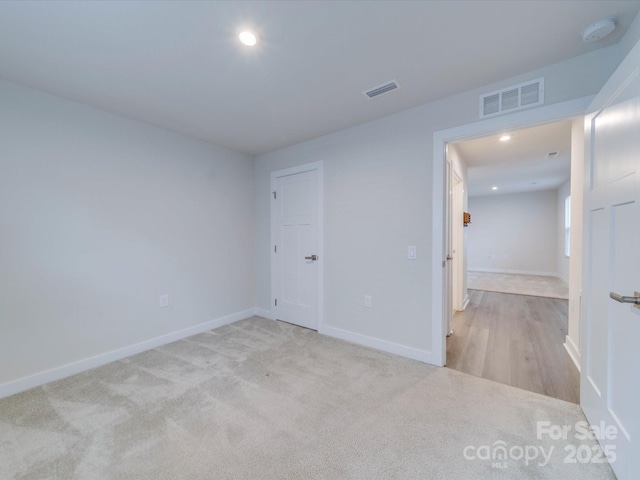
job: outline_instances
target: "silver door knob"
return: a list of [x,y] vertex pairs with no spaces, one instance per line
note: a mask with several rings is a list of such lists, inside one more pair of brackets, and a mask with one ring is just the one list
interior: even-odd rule
[[633,304],[638,308],[640,308],[640,292],[634,292],[634,296],[623,296],[618,294],[614,292],[610,292],[610,298],[617,301],[621,303],[629,303]]
[[310,256],[306,256],[305,259],[306,260],[316,261],[317,259],[317,255],[312,255]]

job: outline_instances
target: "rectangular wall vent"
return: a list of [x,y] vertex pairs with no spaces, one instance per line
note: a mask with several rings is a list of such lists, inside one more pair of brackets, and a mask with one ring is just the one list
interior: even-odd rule
[[400,88],[399,84],[394,80],[391,81],[373,88],[362,93],[370,99],[376,97],[394,90]]
[[483,118],[519,110],[544,104],[544,78],[540,78],[535,80],[526,82],[482,95],[480,98],[480,118]]

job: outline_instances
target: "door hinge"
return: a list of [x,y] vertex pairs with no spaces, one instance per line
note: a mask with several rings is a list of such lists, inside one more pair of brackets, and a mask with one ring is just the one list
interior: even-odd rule
[[446,265],[446,261],[443,260],[442,262],[442,266],[444,269]]
[[277,299],[275,299],[274,304],[275,302],[275,306],[277,306]]
[[277,253],[277,245],[274,245],[274,253]]
[[272,192],[273,196],[274,201],[277,197],[277,192],[275,191]]

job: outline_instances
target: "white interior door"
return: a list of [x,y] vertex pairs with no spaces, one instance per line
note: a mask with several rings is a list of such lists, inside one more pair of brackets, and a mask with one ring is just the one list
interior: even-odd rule
[[272,258],[273,310],[275,318],[311,329],[318,330],[319,292],[319,265],[321,261],[319,246],[320,201],[319,174],[318,168],[298,173],[289,171],[277,172],[272,176]]
[[453,254],[453,235],[452,230],[453,224],[452,220],[453,210],[453,170],[448,157],[445,163],[446,164],[445,179],[446,183],[445,206],[445,247],[446,257],[443,262],[444,272],[444,283],[445,287],[443,290],[444,295],[443,304],[445,308],[446,328],[445,332],[447,336],[451,334],[452,330],[453,308],[453,270],[452,266]]
[[583,308],[585,314],[582,338],[581,405],[589,421],[600,433],[600,441],[619,480],[640,479],[640,382],[637,375],[640,370],[640,309],[628,303],[620,303],[610,298],[610,292],[632,297],[640,287],[640,48],[639,42],[593,102],[585,121],[585,162]]
[[452,213],[452,274],[453,278],[452,282],[453,286],[453,312],[463,310],[464,298],[463,287],[464,277],[463,262],[464,258],[463,253],[463,194],[464,196],[462,179],[454,172],[453,176]]

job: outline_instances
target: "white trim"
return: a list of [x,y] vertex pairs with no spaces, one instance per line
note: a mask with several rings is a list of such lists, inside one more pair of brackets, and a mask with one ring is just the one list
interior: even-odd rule
[[465,294],[464,289],[466,274],[464,267],[465,263],[464,232],[463,222],[458,220],[463,219],[464,207],[464,191],[466,187],[462,178],[455,170],[455,165],[452,164],[453,181],[452,190],[452,203],[451,208],[452,212],[451,223],[451,232],[452,236],[451,243],[452,251],[455,251],[452,268],[452,303],[456,311],[460,311],[464,310],[464,298]]
[[547,276],[556,277],[562,279],[557,272],[550,272],[534,271],[511,269],[482,268],[468,268],[468,272],[474,272],[495,273],[518,274],[524,275]]
[[275,320],[272,311],[260,308],[255,308],[254,311],[254,315],[262,317],[267,319],[274,320]]
[[314,162],[296,166],[274,171],[271,172],[271,180],[281,177],[303,173],[315,170],[322,171],[323,163],[322,161]]
[[254,316],[256,310],[252,308],[213,320],[146,340],[132,345],[84,359],[2,384],[0,384],[0,398],[2,398],[92,369],[115,361],[198,334],[241,320]]
[[581,363],[581,356],[579,350],[576,346],[572,339],[567,334],[565,343],[563,344],[565,348],[571,359],[577,368],[578,372],[582,371],[581,370],[580,361]]
[[427,351],[391,342],[330,326],[325,325],[319,333],[353,343],[389,353],[420,361],[426,363],[432,363],[431,353]]
[[[319,332],[324,324],[324,188],[323,161],[318,161],[271,172],[270,187],[270,192],[274,192],[274,185],[277,178],[317,170],[318,192],[318,197],[317,254],[318,290],[317,307],[318,323],[317,327]],[[270,303],[275,297],[275,263],[276,259],[272,248],[271,251],[271,294]],[[275,235],[272,208],[270,208],[270,237],[271,245],[275,245]],[[269,318],[276,320],[275,313],[271,310]]]
[[589,96],[554,104],[517,112],[439,131],[433,134],[432,194],[432,269],[431,282],[432,288],[431,310],[432,328],[432,364],[444,367],[446,360],[445,316],[443,306],[443,270],[439,267],[444,259],[444,206],[445,182],[444,177],[445,147],[448,142],[481,137],[507,129],[510,130],[540,125],[584,115],[593,97]]
[[462,310],[464,311],[467,307],[470,302],[470,297],[467,292],[467,294],[465,296],[463,303]]

